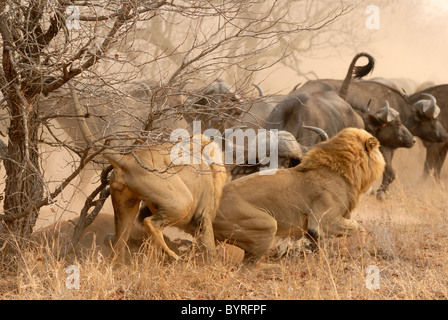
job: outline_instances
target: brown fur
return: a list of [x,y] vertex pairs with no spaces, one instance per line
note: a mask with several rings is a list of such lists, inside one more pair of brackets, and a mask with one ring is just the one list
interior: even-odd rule
[[348,218],[351,212],[356,207],[359,197],[383,172],[385,164],[384,159],[379,150],[379,142],[364,129],[346,128],[331,139],[316,146],[305,155],[301,164],[293,168],[279,170],[273,175],[254,174],[228,183],[224,188],[220,206],[213,225],[215,236],[218,240],[227,241],[245,250],[244,263],[255,263],[269,250],[276,236],[290,236],[301,239],[306,233],[317,237],[351,235],[359,228],[357,222]]
[[[108,213],[100,212],[94,220],[84,231],[79,241],[75,247],[75,253],[80,256],[91,255],[93,249],[105,257],[113,253],[111,246],[103,241],[106,236],[114,231],[114,215]],[[60,252],[67,246],[71,246],[71,241],[75,226],[78,222],[78,217],[68,221],[62,220],[38,230],[33,235],[31,240],[41,244],[48,244],[56,253]],[[129,235],[128,248],[131,253],[138,252],[147,237],[146,230],[139,224],[135,222]],[[165,237],[165,242],[177,255],[182,253],[177,243],[180,243],[179,237],[189,238],[185,234],[181,234],[178,230],[171,228]]]
[[[220,165],[215,164],[209,165],[204,162],[197,164],[172,166],[169,151],[172,146],[168,144],[157,147],[134,150],[134,154],[126,154],[117,159],[109,160],[114,168],[114,175],[111,181],[111,194],[115,217],[115,233],[112,242],[117,253],[122,255],[135,219],[139,210],[140,201],[144,201],[151,210],[152,215],[143,220],[143,224],[148,234],[154,238],[156,244],[173,258],[178,260],[178,255],[171,250],[164,241],[162,231],[166,226],[175,226],[193,235],[198,237],[199,246],[207,251],[211,258],[215,253],[215,249],[212,225],[218,207],[226,177],[225,169]],[[150,172],[141,165],[154,170],[160,170]],[[189,162],[193,163],[192,157]]]
[[[202,135],[192,139],[190,145],[189,164],[174,165],[171,156],[172,143],[166,143],[150,146],[145,145],[135,146],[131,153],[121,154],[112,149],[102,151],[102,155],[112,164],[114,171],[110,183],[110,192],[114,209],[115,233],[111,238],[115,253],[124,261],[124,253],[141,201],[146,203],[152,214],[143,220],[143,224],[148,234],[153,237],[155,244],[176,260],[180,257],[168,247],[163,236],[163,229],[169,226],[175,226],[197,237],[200,249],[205,249],[211,258],[215,253],[215,247],[212,224],[218,207],[223,187],[226,181],[226,175],[225,168],[219,164],[209,164],[201,157],[203,149],[209,144],[213,144],[209,156],[214,159],[222,160],[222,154],[214,155],[213,152],[220,152],[218,145]],[[99,150],[101,147],[97,145],[83,115],[81,106],[74,88],[70,84],[70,89],[74,103],[75,111],[78,116],[78,123],[85,140]],[[196,141],[201,141],[200,154],[193,154],[194,150],[193,145]],[[194,159],[199,156],[201,160],[196,165]]]

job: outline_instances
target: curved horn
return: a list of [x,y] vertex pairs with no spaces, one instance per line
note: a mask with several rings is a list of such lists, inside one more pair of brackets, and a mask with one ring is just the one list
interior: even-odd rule
[[252,84],[257,90],[259,94],[260,97],[263,97],[263,92],[261,88],[257,85],[256,84]]
[[425,93],[421,93],[422,96],[425,96],[429,98],[430,102],[430,104],[423,104],[422,106],[422,110],[421,110],[427,117],[432,118],[436,118],[440,112],[440,108],[437,106],[437,102],[435,97],[433,95]]
[[79,101],[78,96],[75,89],[74,88],[71,83],[68,82],[68,84],[73,101],[75,112],[77,116],[78,124],[79,127],[82,134],[84,138],[88,144],[95,145],[95,139],[87,124],[85,119],[85,115],[82,110],[82,107]]
[[386,122],[389,122],[393,120],[394,118],[395,117],[391,114],[390,105],[389,103],[386,99],[385,112],[385,118]]
[[370,106],[372,99],[369,99],[369,100],[364,107],[359,107],[355,105],[352,106],[352,108],[359,111],[363,113],[369,113],[370,111]]
[[390,105],[388,101],[386,99],[385,103],[385,107],[384,107],[377,112],[377,116],[383,121],[387,123],[388,123],[394,120],[399,114],[395,109],[390,108]]
[[367,112],[366,113],[370,112],[370,106],[372,99],[369,99],[369,100],[366,104],[363,109],[363,112]]
[[294,86],[291,92],[292,92],[298,89],[298,87],[303,83],[300,82]]
[[326,132],[322,129],[317,127],[311,126],[307,126],[303,125],[303,128],[316,132],[321,138],[322,141],[325,141],[329,139],[329,138]]
[[404,96],[407,98],[409,97],[409,95],[405,89],[406,88],[401,88]]
[[428,97],[431,101],[431,105],[436,106],[434,105],[438,105],[437,104],[436,98],[433,95],[425,93],[421,93],[422,96],[424,96]]

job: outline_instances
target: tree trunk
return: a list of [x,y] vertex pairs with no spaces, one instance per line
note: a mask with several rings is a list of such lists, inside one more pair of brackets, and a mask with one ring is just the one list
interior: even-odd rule
[[[36,108],[33,108],[33,101],[30,103],[23,99],[19,99],[18,94],[10,94],[11,121],[8,133],[9,138],[8,145],[8,154],[5,163],[6,177],[4,208],[4,212],[7,219],[4,225],[12,236],[14,234],[16,242],[29,237],[32,232],[38,216],[38,210],[32,207],[41,201],[43,196],[43,186],[39,166],[38,137],[39,121],[37,115]],[[26,106],[22,106],[25,102]]]

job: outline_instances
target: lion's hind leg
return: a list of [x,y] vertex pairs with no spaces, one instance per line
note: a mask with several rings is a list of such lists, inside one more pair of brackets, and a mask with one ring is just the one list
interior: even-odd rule
[[323,214],[318,218],[315,216],[309,218],[308,225],[308,234],[316,241],[324,237],[334,236],[338,237],[345,236],[350,236],[357,232],[359,226],[356,220],[344,218],[342,212],[340,215],[330,214]]
[[[151,210],[153,214],[143,220],[143,224],[148,235],[152,237],[154,244],[175,260],[179,260],[179,256],[174,251],[169,248],[164,239],[163,230],[168,226],[173,225],[183,220],[188,218],[192,209],[193,201],[191,194],[187,193],[185,194],[179,194],[171,196],[167,196],[166,199],[170,199],[171,201],[167,200],[157,203],[157,209]],[[152,207],[151,203],[147,202],[148,206]]]
[[[243,248],[245,252],[242,262],[243,265],[251,266],[255,266],[255,265],[271,247],[274,242],[275,234],[269,234],[257,235],[253,234],[254,238],[258,241],[248,241],[242,245],[237,245],[242,248]],[[246,234],[250,235],[251,233]]]
[[207,208],[202,210],[199,220],[194,223],[196,230],[194,230],[195,238],[197,238],[197,243],[198,241],[199,248],[202,252],[206,254],[206,259],[213,260],[216,254],[215,238],[213,230],[212,217],[213,213],[211,209]]
[[179,260],[179,256],[173,251],[169,248],[164,239],[163,231],[164,227],[163,221],[154,219],[155,216],[151,216],[143,219],[143,224],[147,233],[152,237],[156,245],[169,255],[169,256],[175,260]]
[[265,212],[257,210],[245,213],[241,215],[237,214],[231,214],[224,218],[223,214],[217,222],[216,218],[214,224],[215,233],[220,241],[227,241],[231,244],[243,249],[245,253],[242,261],[243,265],[250,266],[255,266],[258,261],[265,255],[274,243],[277,230],[277,221]]
[[139,209],[140,200],[127,187],[122,184],[115,183],[111,185],[111,195],[114,212],[115,234],[104,240],[111,241],[113,246],[114,258],[119,258],[123,263],[125,260],[125,250],[128,245],[128,242],[134,221]]

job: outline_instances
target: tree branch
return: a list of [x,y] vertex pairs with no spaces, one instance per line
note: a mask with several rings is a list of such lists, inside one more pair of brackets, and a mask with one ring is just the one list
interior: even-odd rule
[[0,221],[10,222],[26,217],[34,211],[40,208],[49,204],[51,200],[57,197],[70,183],[75,178],[79,175],[84,168],[86,164],[90,161],[102,151],[100,151],[93,153],[89,156],[89,151],[87,148],[81,158],[79,166],[73,171],[71,175],[64,180],[49,196],[42,200],[38,203],[30,206],[25,210],[21,214],[11,215],[0,214]]
[[[131,8],[124,6],[120,11],[113,15],[115,18],[114,24],[102,43],[96,51],[88,55],[91,57],[78,68],[67,71],[67,68],[74,64],[72,60],[64,66],[62,72],[62,76],[49,84],[43,86],[42,91],[43,94],[47,94],[59,88],[71,79],[78,75],[85,70],[89,68],[99,61],[104,54],[116,40],[115,37],[120,28],[124,25],[131,19],[137,16],[129,13]],[[158,9],[167,3],[167,1],[158,1],[147,7],[136,12],[139,14]],[[87,49],[84,46],[75,57],[79,59]]]

